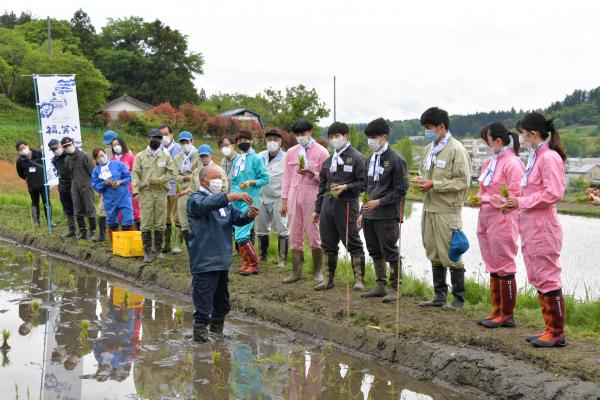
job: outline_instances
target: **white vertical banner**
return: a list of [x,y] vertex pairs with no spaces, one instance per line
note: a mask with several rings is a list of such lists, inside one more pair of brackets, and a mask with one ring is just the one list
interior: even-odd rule
[[45,157],[46,173],[48,185],[53,186],[58,184],[58,178],[55,170],[51,162],[53,156],[48,147],[49,141],[53,139],[61,140],[64,136],[72,138],[76,146],[81,148],[82,144],[76,86],[75,75],[61,75],[47,76],[33,75],[37,92],[37,107],[40,124],[41,149]]

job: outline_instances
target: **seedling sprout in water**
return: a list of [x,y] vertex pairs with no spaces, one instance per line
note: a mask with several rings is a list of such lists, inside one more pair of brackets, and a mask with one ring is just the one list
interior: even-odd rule
[[88,320],[82,320],[79,325],[80,325],[81,331],[79,337],[80,341],[84,341],[88,339],[88,333],[90,326],[90,321]]
[[179,308],[177,308],[175,312],[175,318],[177,325],[181,326],[183,322],[184,313],[183,309]]
[[6,350],[10,349],[10,346],[8,344],[8,340],[10,336],[10,331],[6,329],[3,329],[2,332],[3,342],[2,346],[2,350]]

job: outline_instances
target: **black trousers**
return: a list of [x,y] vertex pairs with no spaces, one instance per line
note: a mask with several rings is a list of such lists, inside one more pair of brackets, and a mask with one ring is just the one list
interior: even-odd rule
[[399,261],[399,258],[397,242],[399,238],[399,220],[394,218],[382,220],[363,219],[363,227],[366,244],[370,257],[374,260],[384,259],[389,263],[395,263]]
[[[345,247],[346,243],[346,227],[348,227],[348,250],[351,255],[356,256],[364,256],[363,244],[356,225],[359,214],[359,209],[358,200],[354,200],[348,201],[340,198],[336,199],[332,198],[327,194],[326,197],[323,202],[319,221],[319,225],[321,240],[321,247],[325,253],[337,255],[339,250],[339,242],[341,241]],[[346,223],[346,217],[347,207],[349,207],[349,211],[348,226]]]
[[33,207],[37,207],[37,212],[38,212],[37,216],[39,219],[40,201],[40,197],[43,203],[42,207],[47,218],[48,218],[46,206],[51,208],[51,204],[49,198],[46,197],[46,191],[44,187],[35,189],[30,189],[29,192],[31,199]]
[[192,274],[192,294],[195,311],[193,315],[194,325],[209,325],[211,318],[223,318],[230,312],[230,305],[228,287],[228,270],[224,270]]
[[74,209],[72,197],[70,188],[68,189],[59,189],[59,195],[62,208],[66,216],[73,216],[74,214]]

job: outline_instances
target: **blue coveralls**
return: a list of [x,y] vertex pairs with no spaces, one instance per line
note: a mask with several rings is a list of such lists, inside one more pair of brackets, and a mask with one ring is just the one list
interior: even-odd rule
[[128,187],[131,182],[131,175],[126,165],[116,160],[110,160],[108,166],[111,174],[110,178],[113,182],[122,181],[121,185],[116,188],[105,184],[106,176],[104,179],[100,177],[102,167],[98,165],[93,171],[92,176],[92,185],[94,190],[102,194],[103,201],[106,213],[108,226],[113,229],[119,226],[118,215],[120,211],[122,215],[122,226],[128,227],[133,225],[133,211],[131,194]]

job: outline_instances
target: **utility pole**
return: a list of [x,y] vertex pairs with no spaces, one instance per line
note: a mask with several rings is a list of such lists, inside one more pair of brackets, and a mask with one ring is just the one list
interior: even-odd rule
[[52,49],[51,26],[51,22],[49,16],[47,18],[47,26],[48,44],[48,57],[51,58],[52,56]]
[[336,77],[334,74],[333,79],[333,117],[335,123],[337,121],[336,116]]

